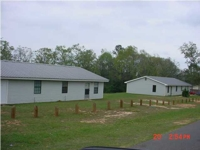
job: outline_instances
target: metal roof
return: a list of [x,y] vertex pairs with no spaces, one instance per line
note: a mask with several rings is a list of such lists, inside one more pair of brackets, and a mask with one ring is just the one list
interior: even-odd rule
[[142,78],[146,78],[145,77],[152,80],[156,82],[158,82],[165,85],[166,86],[193,86],[190,84],[175,78],[165,77],[151,76],[144,76],[142,77],[131,80],[124,82],[127,83],[132,82],[138,80]]
[[75,81],[79,81],[108,82],[109,80],[96,74],[82,68],[73,66],[52,65],[47,64],[31,63],[18,62],[6,61],[1,61],[1,78],[4,79],[21,79],[26,80],[52,80]]

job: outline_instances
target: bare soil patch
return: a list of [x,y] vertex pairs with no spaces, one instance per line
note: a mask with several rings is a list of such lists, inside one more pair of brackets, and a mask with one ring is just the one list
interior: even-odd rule
[[7,126],[13,125],[20,126],[22,125],[21,122],[22,121],[16,120],[11,120],[13,121],[7,120],[6,120],[2,122],[3,126],[5,126],[3,125]]
[[184,125],[190,123],[192,121],[188,119],[189,120],[185,120],[179,121],[174,122],[174,124],[180,125]]
[[83,123],[97,123],[104,124],[106,121],[106,119],[102,118],[104,119],[97,119],[87,120],[83,120],[79,122]]
[[104,117],[109,118],[115,117],[119,118],[124,117],[133,113],[134,112],[125,112],[119,111],[121,112],[114,111],[113,113],[115,114],[109,114],[104,116]]
[[193,108],[197,106],[193,104],[192,104],[176,104],[177,107],[186,108]]
[[107,119],[110,118],[120,118],[133,114],[133,112],[119,111],[113,111],[111,112],[107,112],[107,114],[103,116],[103,118],[98,119],[84,120],[83,120],[79,122],[86,123],[98,123],[102,124],[106,123]]

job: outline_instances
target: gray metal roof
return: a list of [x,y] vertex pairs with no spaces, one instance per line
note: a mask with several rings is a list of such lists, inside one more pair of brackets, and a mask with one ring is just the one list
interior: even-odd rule
[[126,81],[125,83],[127,83],[138,80],[142,78],[146,78],[145,77],[160,83],[165,85],[166,86],[193,86],[190,84],[175,78],[165,77],[151,76],[144,76],[133,80]]
[[50,80],[79,81],[89,81],[108,82],[109,80],[96,74],[79,67],[71,66],[51,65],[47,64],[31,63],[14,62],[10,61],[1,61],[1,78],[4,79],[20,79],[37,80],[35,79],[42,80]]

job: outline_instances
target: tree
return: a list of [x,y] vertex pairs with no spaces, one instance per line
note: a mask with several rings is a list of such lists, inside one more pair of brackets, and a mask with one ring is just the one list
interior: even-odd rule
[[184,58],[186,59],[186,63],[188,66],[188,68],[184,70],[184,74],[186,75],[186,81],[187,81],[193,84],[200,84],[200,53],[198,49],[197,48],[196,44],[192,42],[187,43],[189,44],[185,43],[180,47],[180,50],[183,55],[184,53]]
[[125,86],[124,82],[126,81],[134,78],[136,74],[136,65],[134,64],[137,59],[138,54],[137,49],[135,46],[129,46],[125,48],[119,48],[116,53],[114,58],[113,59],[114,67],[113,71],[114,83],[115,89],[117,86],[117,90],[116,91],[120,92],[124,92],[125,90]]
[[14,61],[25,62],[31,62],[33,57],[33,53],[31,49],[26,47],[21,47],[20,45],[18,48],[13,51],[13,59]]
[[56,53],[55,53],[49,48],[42,48],[36,51],[36,55],[35,62],[38,63],[53,64],[55,63]]
[[111,53],[106,51],[102,51],[101,55],[98,57],[96,65],[97,67],[97,71],[95,72],[102,76],[109,79],[109,83],[105,83],[104,88],[104,92],[109,93],[111,93],[115,91],[116,87],[112,86],[114,81],[114,70],[113,57]]
[[1,41],[1,45],[0,46],[1,52],[0,59],[3,60],[12,60],[12,52],[14,49],[14,47],[13,46],[9,46],[9,42],[2,40],[0,40]]
[[96,56],[96,54],[92,51],[94,50],[85,50],[83,51],[79,51],[79,52],[75,57],[75,65],[81,67],[85,69],[93,72],[95,70]]
[[74,65],[74,57],[72,51],[72,49],[71,48],[67,48],[64,46],[56,46],[55,53],[57,53],[57,56],[58,64],[63,65],[70,65],[70,66]]

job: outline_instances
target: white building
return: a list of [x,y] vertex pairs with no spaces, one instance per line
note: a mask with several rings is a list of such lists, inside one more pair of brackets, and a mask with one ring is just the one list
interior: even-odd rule
[[190,84],[174,78],[165,77],[149,76],[145,76],[131,80],[124,82],[127,84],[126,88],[126,92],[129,93],[139,94],[154,95],[162,96],[175,95],[181,95],[183,90],[185,89],[190,90],[190,89],[192,85]]
[[57,100],[65,101],[72,100],[95,99],[99,99],[103,98],[104,82],[108,82],[109,80],[91,72],[79,67],[54,65],[44,64],[26,63],[6,61],[1,61],[1,104],[10,104],[25,103],[42,102],[59,101]]
[[195,90],[200,90],[200,85],[195,85],[191,88]]

